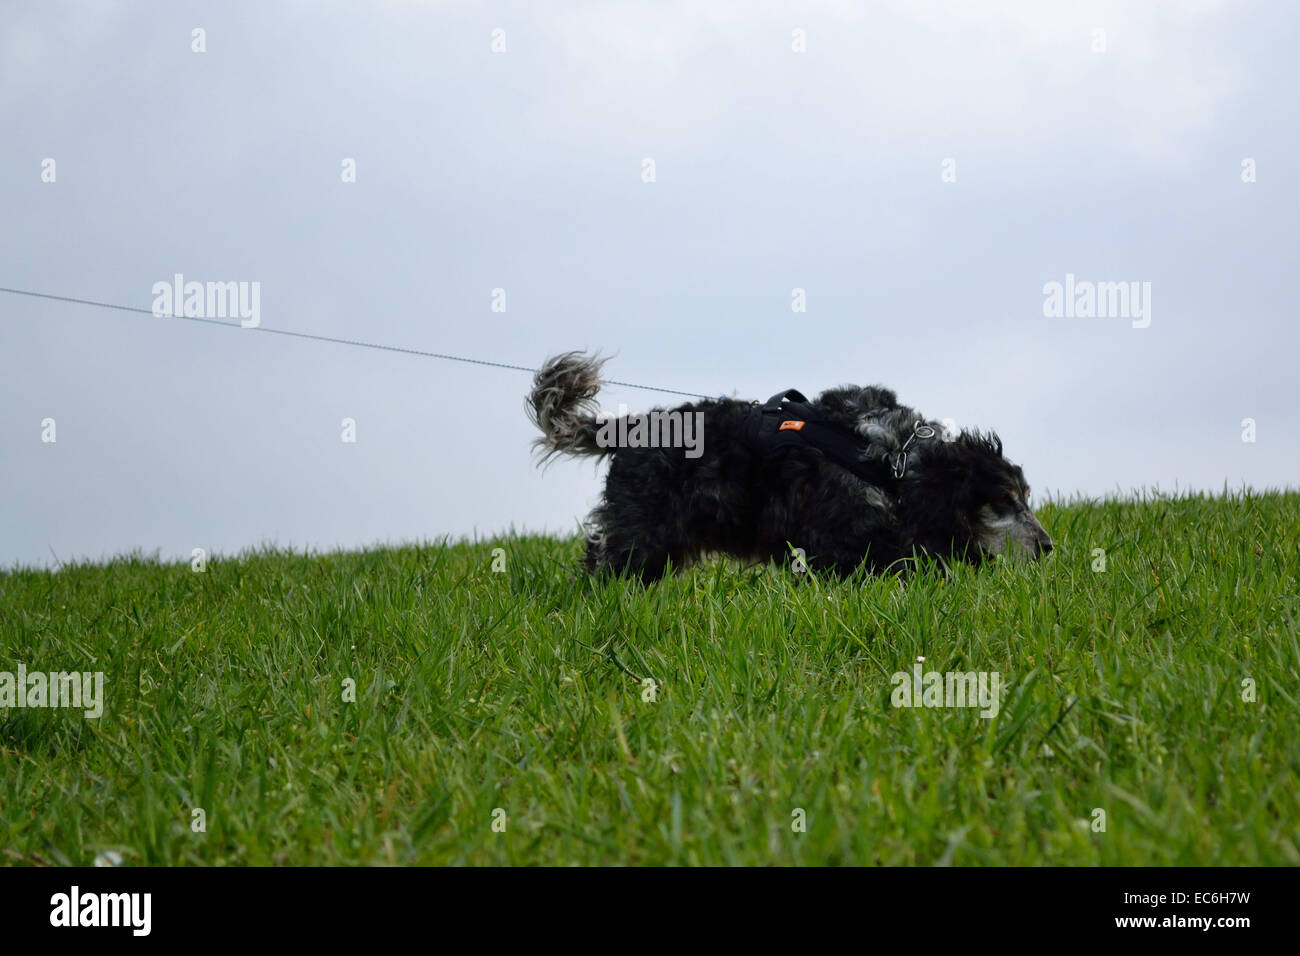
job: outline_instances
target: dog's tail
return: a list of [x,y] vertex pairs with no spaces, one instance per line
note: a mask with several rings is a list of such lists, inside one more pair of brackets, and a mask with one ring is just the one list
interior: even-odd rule
[[600,388],[600,371],[606,359],[576,351],[553,356],[537,371],[526,404],[529,418],[544,434],[532,444],[540,451],[543,462],[558,454],[575,455],[604,455],[611,450],[597,444],[598,423],[595,414],[598,407],[593,400]]

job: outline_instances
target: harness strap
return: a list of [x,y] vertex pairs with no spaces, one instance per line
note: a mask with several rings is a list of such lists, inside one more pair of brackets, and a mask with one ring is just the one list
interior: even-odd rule
[[773,396],[761,406],[755,403],[746,422],[745,434],[752,447],[766,455],[771,455],[792,447],[814,447],[841,466],[863,479],[875,483],[882,477],[880,462],[864,460],[861,456],[869,444],[864,438],[838,424],[826,421],[801,393],[792,388]]

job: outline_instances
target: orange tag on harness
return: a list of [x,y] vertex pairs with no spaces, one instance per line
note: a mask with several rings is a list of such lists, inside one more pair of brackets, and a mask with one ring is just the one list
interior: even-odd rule
[[803,421],[789,420],[781,423],[778,430],[801,430],[806,423]]

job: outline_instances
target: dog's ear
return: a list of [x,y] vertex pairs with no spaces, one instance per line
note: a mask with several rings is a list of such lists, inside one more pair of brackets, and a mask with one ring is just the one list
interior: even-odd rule
[[910,547],[935,555],[963,554],[970,550],[973,534],[972,516],[974,512],[977,480],[970,446],[958,439],[929,449],[908,466],[906,477],[899,485],[898,516],[901,527],[906,528]]
[[922,504],[927,501],[939,506],[940,510],[951,512],[966,512],[973,498],[973,480],[977,462],[984,446],[978,435],[964,433],[952,442],[937,441],[928,445],[909,466],[909,480],[904,483],[909,495]]

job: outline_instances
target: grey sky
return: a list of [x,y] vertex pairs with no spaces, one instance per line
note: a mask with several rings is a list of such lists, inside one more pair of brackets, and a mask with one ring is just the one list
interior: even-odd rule
[[[996,429],[1038,492],[1099,494],[1138,487],[1294,486],[1300,421],[1297,399],[1297,64],[1291,49],[1300,19],[1294,4],[1147,3],[819,4],[648,3],[440,4],[141,3],[6,3],[0,6],[0,285],[149,307],[155,281],[260,281],[261,324],[531,366],[570,347],[613,351],[612,378],[761,399],[786,386],[810,393],[845,382],[886,384],[928,415]],[[571,531],[599,492],[591,462],[533,468],[522,402],[527,375],[0,294],[0,563],[43,563],[141,549],[186,558],[194,546],[225,554],[263,543],[326,548],[518,529]],[[1126,318],[1044,318],[1042,287],[1069,274],[1087,280],[1151,282],[1151,326],[1136,330]],[[610,388],[603,403],[645,409],[667,397]],[[340,441],[342,418],[357,420],[357,443]],[[356,158],[357,183],[340,182],[343,158]],[[807,290],[807,313],[791,312],[792,288]],[[491,312],[492,289],[506,289],[508,312]],[[57,421],[57,443],[41,442],[44,418]],[[192,29],[206,30],[206,53],[191,52]],[[655,159],[657,182],[642,183],[643,159]],[[1257,420],[1257,442],[1241,441],[1246,417]],[[806,30],[807,53],[792,52],[794,29]],[[1257,182],[1242,182],[1244,158],[1256,161]],[[56,160],[56,182],[41,182],[46,157]],[[956,182],[941,181],[944,159],[955,159]]]

